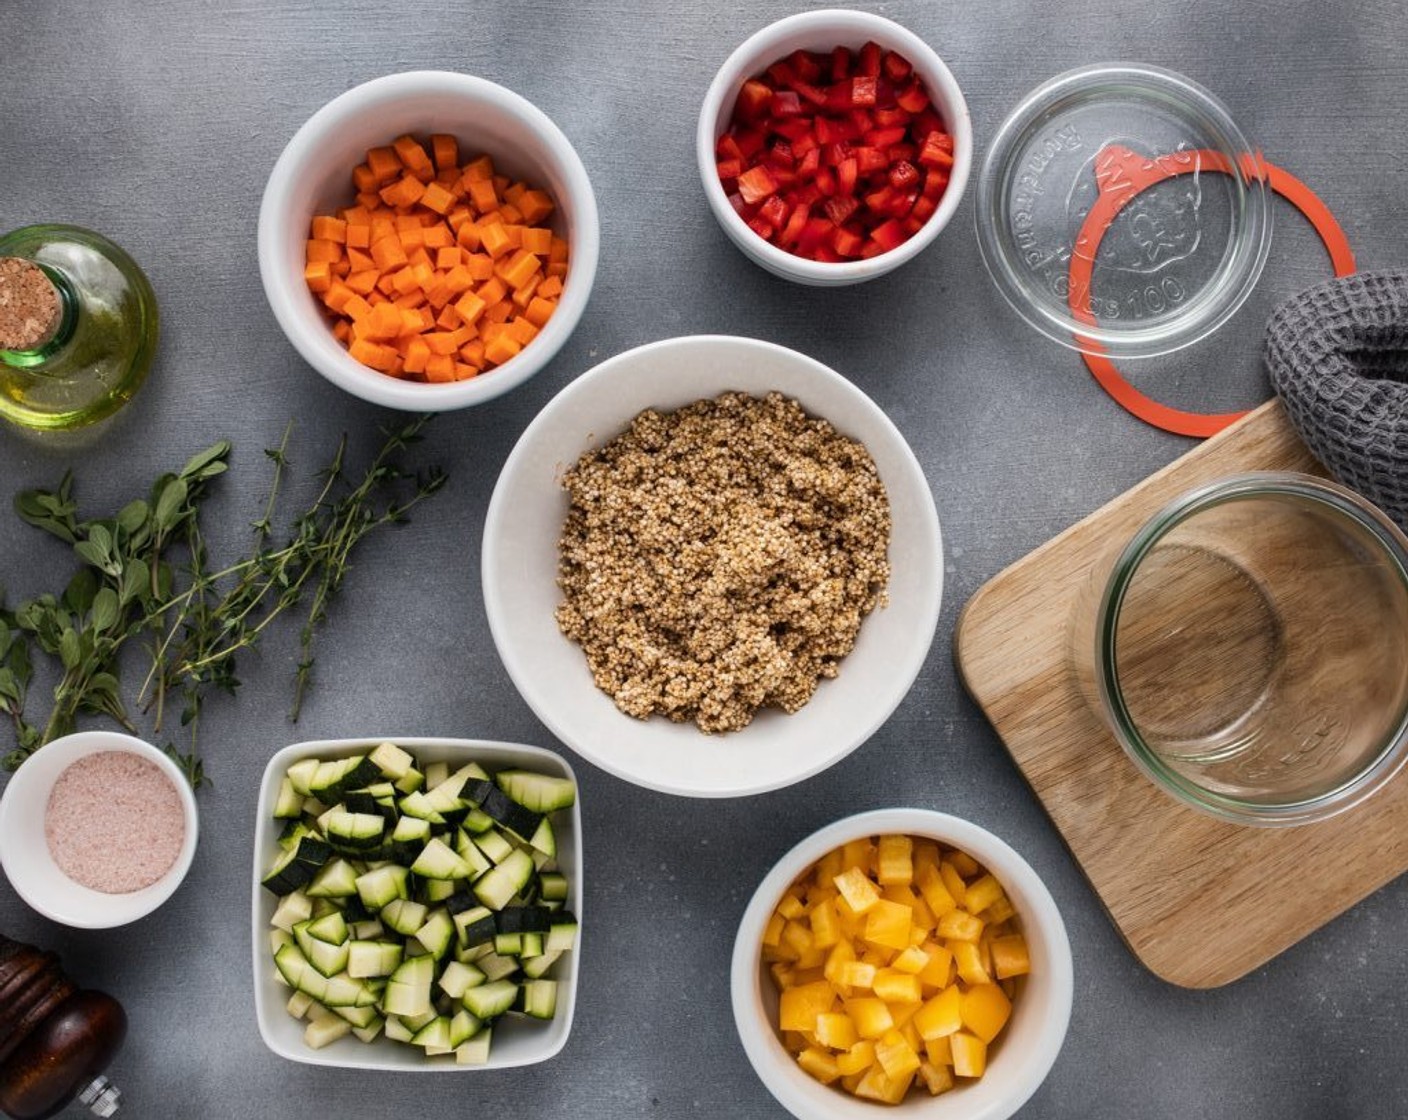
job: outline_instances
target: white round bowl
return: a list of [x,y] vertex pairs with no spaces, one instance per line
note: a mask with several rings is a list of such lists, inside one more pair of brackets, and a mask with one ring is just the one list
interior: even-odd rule
[[[785,855],[759,885],[741,921],[731,962],[731,998],[737,1029],[752,1067],[775,1098],[800,1120],[874,1120],[881,1115],[899,1115],[922,1120],[1006,1120],[1030,1098],[1053,1067],[1069,1025],[1073,994],[1072,956],[1063,921],[1051,895],[1029,864],[1010,845],[973,823],[945,814],[921,809],[899,808],[866,812],[836,822],[807,837]],[[764,928],[786,889],[819,859],[848,841],[885,832],[930,838],[968,853],[999,880],[1016,910],[1031,956],[1032,968],[1014,1002],[1011,1020],[989,1052],[985,1075],[937,1096],[914,1091],[894,1110],[821,1084],[804,1072],[783,1046],[776,1030],[779,998],[760,958]]]
[[[49,919],[71,927],[87,929],[111,928],[131,923],[158,909],[177,889],[191,866],[198,841],[198,815],[194,795],[182,771],[162,751],[135,737],[109,731],[83,731],[52,741],[26,760],[10,779],[0,803],[0,864],[14,889],[34,909]],[[73,881],[58,866],[51,855],[45,833],[45,817],[51,791],[61,772],[84,756],[109,751],[132,753],[156,765],[176,788],[184,810],[185,836],[176,861],[163,877],[141,890],[120,894],[102,893]]]
[[[956,212],[966,189],[973,156],[972,126],[965,99],[950,70],[935,52],[913,32],[882,16],[851,10],[820,10],[791,16],[767,26],[744,41],[724,63],[705,94],[696,134],[697,162],[710,208],[730,239],[753,261],[776,276],[812,286],[841,286],[874,279],[908,262],[934,241]],[[894,249],[869,259],[847,262],[818,262],[799,257],[758,237],[731,206],[718,176],[715,146],[731,119],[737,97],[745,81],[797,49],[829,52],[839,45],[855,49],[872,40],[883,48],[898,51],[912,63],[954,140],[954,167],[937,210],[916,234]]]
[[[416,71],[381,77],[346,91],[319,110],[296,132],[274,166],[264,193],[258,224],[258,251],[261,276],[268,301],[282,329],[303,358],[330,381],[358,397],[388,407],[416,411],[441,411],[483,403],[528,380],[557,353],[581,318],[594,280],[599,252],[599,220],[593,191],[582,162],[566,137],[542,111],[517,94],[484,79],[452,72]],[[351,174],[371,147],[386,145],[405,132],[421,136],[439,132],[457,136],[463,156],[487,152],[501,172],[545,188],[557,204],[551,223],[555,232],[569,242],[569,268],[559,306],[539,335],[513,359],[468,381],[434,384],[396,379],[362,365],[334,338],[321,306],[302,278],[311,217],[352,203]]]
[[[558,738],[594,764],[635,784],[665,792],[696,797],[728,797],[758,793],[795,783],[830,766],[864,742],[892,714],[915,680],[931,645],[939,614],[943,567],[939,522],[924,473],[903,437],[877,405],[844,377],[806,356],[770,343],[728,336],[693,336],[653,343],[619,354],[583,374],[558,394],[527,428],[503,467],[485,519],[482,571],[486,611],[493,638],[508,673],[530,707]],[[759,395],[776,390],[868,447],[887,490],[891,509],[889,605],[877,607],[863,622],[854,649],[840,664],[838,678],[821,681],[810,702],[793,715],[766,708],[743,731],[705,736],[692,723],[678,724],[660,716],[642,722],[625,715],[595,686],[583,650],[561,634],[556,623],[558,543],[570,503],[561,476],[582,454],[615,437],[645,408],[671,410],[733,390]]]

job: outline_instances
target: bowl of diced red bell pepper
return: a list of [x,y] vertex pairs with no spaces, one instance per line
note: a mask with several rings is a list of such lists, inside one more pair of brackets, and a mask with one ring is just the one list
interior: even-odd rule
[[726,61],[705,95],[697,133],[697,159],[710,207],[729,238],[760,266],[784,278],[816,286],[846,285],[872,279],[906,263],[933,242],[957,209],[967,183],[972,157],[972,129],[964,97],[948,67],[918,36],[886,18],[859,11],[828,10],[799,14],[770,25],[746,40]]

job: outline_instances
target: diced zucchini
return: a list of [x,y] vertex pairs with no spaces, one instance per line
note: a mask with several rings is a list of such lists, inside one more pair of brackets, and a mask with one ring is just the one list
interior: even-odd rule
[[278,895],[285,895],[297,890],[306,888],[313,879],[318,870],[331,855],[331,847],[324,841],[309,834],[300,837],[294,846],[280,855],[269,872],[261,881],[263,886]]
[[354,867],[346,859],[337,858],[325,863],[305,889],[305,893],[311,898],[341,898],[358,894],[358,876]]
[[429,841],[411,867],[411,872],[424,878],[449,880],[468,878],[472,870],[463,858],[437,837]]
[[529,843],[535,851],[549,857],[556,857],[557,851],[555,834],[549,819],[544,817],[535,831],[529,839]]
[[447,1052],[451,1049],[450,1042],[450,1018],[443,1016],[438,1016],[418,1031],[411,1040],[412,1044],[430,1048],[438,1048],[443,1052]]
[[459,881],[453,880],[425,879],[420,886],[423,899],[427,904],[440,903],[455,895],[459,888]]
[[296,991],[290,996],[285,1008],[294,1019],[302,1019],[316,1002],[304,992]]
[[501,863],[515,850],[514,845],[494,828],[473,837],[473,842],[493,864]]
[[353,1027],[352,1034],[364,1043],[369,1043],[375,1040],[384,1028],[384,1020],[378,1017],[366,1027]]
[[515,850],[501,863],[497,865],[474,882],[472,889],[483,905],[497,911],[506,906],[511,898],[528,884],[535,871],[531,857],[521,850]]
[[340,808],[335,808],[328,811],[320,821],[325,834],[331,843],[338,843],[351,849],[369,849],[381,843],[386,825],[385,819],[378,813],[353,812]]
[[539,876],[540,897],[546,901],[557,901],[566,900],[568,896],[569,886],[566,876],[558,872],[542,872]]
[[474,962],[485,974],[487,980],[493,982],[501,980],[511,975],[518,970],[518,961],[512,958],[501,956],[493,952],[489,952],[480,957]]
[[490,1020],[507,1011],[512,1007],[517,997],[518,985],[509,980],[498,980],[470,988],[464,992],[461,1002],[468,1011],[481,1020]]
[[369,761],[378,768],[381,775],[393,782],[401,780],[414,768],[415,758],[409,753],[392,742],[383,742],[368,755]]
[[286,945],[295,944],[289,931],[275,928],[270,930],[270,941],[271,953],[277,953],[279,949]]
[[351,937],[356,940],[371,941],[377,940],[384,932],[384,927],[380,921],[375,919],[368,919],[349,924],[349,932]]
[[364,1006],[360,1007],[339,1007],[332,1009],[334,1013],[345,1019],[355,1028],[364,1028],[369,1026],[380,1019],[375,1006]]
[[286,776],[281,781],[273,812],[273,816],[277,819],[290,819],[297,820],[302,814],[302,803],[303,797],[294,788],[290,779]]
[[355,978],[390,976],[402,961],[402,945],[396,942],[355,940],[350,942],[347,968],[349,975]]
[[559,951],[545,952],[537,956],[526,959],[520,958],[522,971],[527,978],[536,979],[543,977],[563,954]]
[[536,813],[542,814],[569,807],[575,803],[575,783],[569,778],[558,777],[522,770],[503,770],[496,775],[498,787],[512,800]]
[[275,928],[291,932],[294,924],[311,918],[313,906],[312,901],[301,891],[294,891],[282,898],[277,906],[271,919],[271,923]]
[[424,905],[407,899],[394,899],[381,910],[381,919],[387,927],[407,937],[413,937],[425,922],[428,910]]
[[431,987],[434,977],[434,960],[429,955],[404,961],[390,976],[381,1004],[385,1014],[405,1017],[423,1015],[431,1010]]
[[455,938],[456,930],[448,911],[441,906],[429,912],[424,923],[416,931],[414,936],[431,955],[438,959],[446,954]]
[[490,1028],[485,1027],[469,1040],[455,1049],[456,1064],[467,1065],[483,1064],[488,1061],[490,1054],[492,1032]]
[[439,987],[451,998],[457,1000],[461,998],[465,990],[485,983],[487,979],[484,973],[475,966],[452,960],[445,968],[438,981]]
[[365,906],[372,911],[380,911],[391,901],[409,898],[409,869],[398,865],[385,865],[366,872],[355,880],[356,892]]
[[407,1028],[399,1017],[394,1015],[387,1015],[385,1022],[385,1031],[388,1039],[409,1043],[414,1036],[414,1032]]
[[310,758],[302,760],[291,765],[287,771],[286,776],[294,791],[301,797],[308,797],[311,793],[310,783],[317,772],[320,764],[319,760]]
[[546,952],[560,952],[574,949],[578,926],[577,920],[571,912],[564,910],[554,913],[551,923],[551,927],[544,947]]
[[533,979],[525,982],[520,989],[520,1010],[532,1017],[540,1019],[551,1019],[555,1014],[557,991],[557,981],[545,979]]
[[340,911],[335,911],[314,921],[309,925],[307,931],[310,936],[320,941],[339,945],[347,941],[349,937],[349,932],[345,919]]
[[305,1028],[304,1041],[311,1049],[320,1049],[352,1032],[352,1025],[343,1018],[333,1013],[313,1018]]
[[497,933],[495,937],[493,943],[495,953],[501,956],[519,956],[522,950],[522,934],[516,933]]
[[465,1009],[461,1008],[450,1020],[449,1027],[449,1047],[453,1049],[457,1048],[473,1037],[482,1029],[483,1023],[478,1017],[472,1015]]
[[486,907],[476,905],[475,907],[455,913],[453,919],[459,938],[459,944],[463,947],[470,948],[491,942],[498,931],[494,913]]
[[544,954],[545,935],[537,933],[525,933],[520,935],[519,961],[523,962],[540,956]]

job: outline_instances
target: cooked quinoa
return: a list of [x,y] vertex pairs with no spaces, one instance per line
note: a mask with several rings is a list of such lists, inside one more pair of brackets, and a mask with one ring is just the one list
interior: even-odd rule
[[761,398],[733,392],[670,412],[642,411],[624,433],[579,460],[563,479],[571,504],[561,537],[558,583],[565,597],[555,614],[562,633],[582,645],[596,683],[626,714],[643,719],[660,712],[677,722],[692,720],[706,733],[745,728],[760,708],[774,705],[791,714],[808,702],[821,678],[836,676],[840,660],[852,649],[863,619],[883,598],[890,573],[887,554],[891,525],[887,494],[868,450],[776,392]]

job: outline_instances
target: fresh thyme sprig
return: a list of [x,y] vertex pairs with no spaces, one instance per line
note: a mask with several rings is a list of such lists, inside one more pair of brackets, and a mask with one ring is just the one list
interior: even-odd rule
[[[7,610],[0,594],[0,712],[14,724],[16,747],[2,761],[11,770],[49,740],[74,731],[80,714],[104,715],[133,731],[120,683],[119,652],[132,638],[146,639],[152,663],[136,700],[161,732],[169,697],[179,695],[189,748],[166,747],[195,787],[206,781],[197,743],[202,705],[210,690],[237,691],[236,655],[257,645],[275,619],[306,602],[291,718],[296,720],[311,679],[316,632],[349,572],[354,548],[379,526],[404,522],[411,509],[441,489],[447,478],[437,468],[416,474],[401,464],[402,453],[420,439],[426,416],[386,433],[381,450],[359,476],[347,473],[345,438],[340,442],[314,502],[293,519],[285,544],[271,547],[280,490],[288,463],[288,429],[279,447],[265,452],[275,466],[263,514],[254,524],[253,553],[234,564],[212,572],[198,514],[207,483],[227,470],[231,445],[221,442],[192,458],[179,472],[156,479],[147,500],[131,502],[115,518],[79,521],[70,474],[54,492],[30,491],[16,497],[19,517],[70,544],[83,564],[61,596],[45,595]],[[37,650],[58,663],[52,708],[42,728],[25,718]]]

